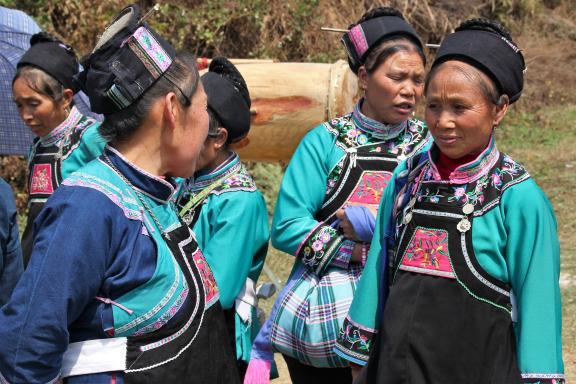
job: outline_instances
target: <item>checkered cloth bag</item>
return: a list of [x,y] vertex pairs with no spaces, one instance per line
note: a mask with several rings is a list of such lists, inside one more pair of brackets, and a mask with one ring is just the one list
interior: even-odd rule
[[311,366],[328,368],[347,367],[349,363],[334,353],[333,348],[352,301],[361,272],[361,264],[350,264],[349,268],[329,267],[321,277],[302,264],[296,272],[301,274],[290,291],[283,297],[273,321],[270,335],[272,344],[275,350],[298,360],[303,363]]

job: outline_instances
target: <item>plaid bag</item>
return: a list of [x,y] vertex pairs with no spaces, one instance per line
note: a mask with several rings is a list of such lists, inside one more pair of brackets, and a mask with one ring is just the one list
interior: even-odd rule
[[348,367],[349,363],[334,353],[333,349],[341,327],[351,304],[361,272],[361,265],[351,263],[348,269],[329,267],[321,277],[310,269],[301,264],[294,273],[300,275],[291,290],[284,296],[272,323],[270,338],[273,346],[276,351],[296,359],[307,365],[326,368]]

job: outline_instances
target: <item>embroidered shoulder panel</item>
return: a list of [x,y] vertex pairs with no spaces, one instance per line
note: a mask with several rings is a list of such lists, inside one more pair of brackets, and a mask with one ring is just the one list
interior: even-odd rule
[[360,129],[355,125],[352,116],[352,112],[343,116],[333,119],[325,124],[328,131],[337,136],[336,145],[345,150],[348,148],[371,145],[372,144],[383,143],[370,149],[370,152],[386,153],[391,156],[397,156],[403,150],[404,155],[408,156],[421,148],[425,143],[428,136],[428,130],[424,122],[417,120],[408,120],[406,129],[395,138],[391,140],[384,141],[378,138],[374,137],[372,133]]
[[252,177],[245,167],[242,164],[239,171],[232,174],[228,177],[223,180],[220,185],[212,190],[211,194],[219,195],[224,193],[238,191],[242,191],[253,192],[257,190],[257,186]]
[[[418,201],[425,202],[445,204],[453,204],[455,203],[459,205],[470,204],[474,205],[474,216],[480,216],[495,206],[498,205],[502,194],[506,189],[530,178],[530,176],[526,169],[507,155],[502,154],[494,167],[476,180],[466,184],[453,184],[439,183],[431,182],[429,186],[425,181],[420,188],[417,195]],[[428,166],[424,174],[423,181],[432,180],[432,169]]]
[[80,145],[82,137],[89,127],[100,125],[100,123],[94,119],[86,116],[83,116],[75,127],[71,130],[70,134],[66,135],[63,140],[62,144],[62,158],[65,159]]
[[127,219],[144,221],[142,211],[136,197],[126,189],[121,188],[106,180],[88,173],[79,171],[72,174],[61,184],[71,186],[76,186],[94,189],[102,193],[112,201],[117,206],[122,210],[122,211]]

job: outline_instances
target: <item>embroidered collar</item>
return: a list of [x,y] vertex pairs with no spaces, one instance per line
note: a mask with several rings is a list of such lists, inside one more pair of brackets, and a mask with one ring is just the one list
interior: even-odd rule
[[158,176],[153,175],[138,167],[123,156],[119,151],[108,145],[106,145],[104,152],[113,164],[133,185],[140,192],[152,199],[160,203],[168,203],[177,189],[176,184],[172,179],[164,179]]
[[[448,181],[453,184],[466,184],[477,180],[484,175],[495,165],[498,160],[500,153],[497,148],[493,137],[491,137],[489,144],[474,160],[458,167],[450,174]],[[434,142],[427,153],[430,160],[432,175],[432,179],[438,181],[442,179],[434,162],[436,152],[440,150]]]
[[65,120],[59,125],[46,135],[40,138],[39,137],[40,144],[44,146],[48,146],[53,145],[65,138],[68,133],[76,126],[83,116],[77,108],[73,106],[71,111]]
[[352,115],[353,120],[356,126],[363,131],[369,133],[374,137],[381,140],[389,140],[398,136],[403,131],[406,129],[408,122],[404,121],[396,124],[386,124],[375,120],[365,115],[361,111],[361,107],[364,101],[363,97],[355,106]]
[[208,173],[202,174],[197,174],[193,183],[189,187],[191,192],[196,192],[199,190],[203,189],[217,181],[229,176],[231,174],[239,171],[241,164],[239,156],[233,151],[230,156],[221,164],[217,167]]

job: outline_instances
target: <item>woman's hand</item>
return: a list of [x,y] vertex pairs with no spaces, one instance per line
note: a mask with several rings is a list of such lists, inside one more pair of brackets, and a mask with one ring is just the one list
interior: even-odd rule
[[348,239],[356,242],[360,241],[350,221],[346,215],[344,209],[341,209],[336,212],[336,216],[340,221],[340,229],[342,230],[344,237]]

